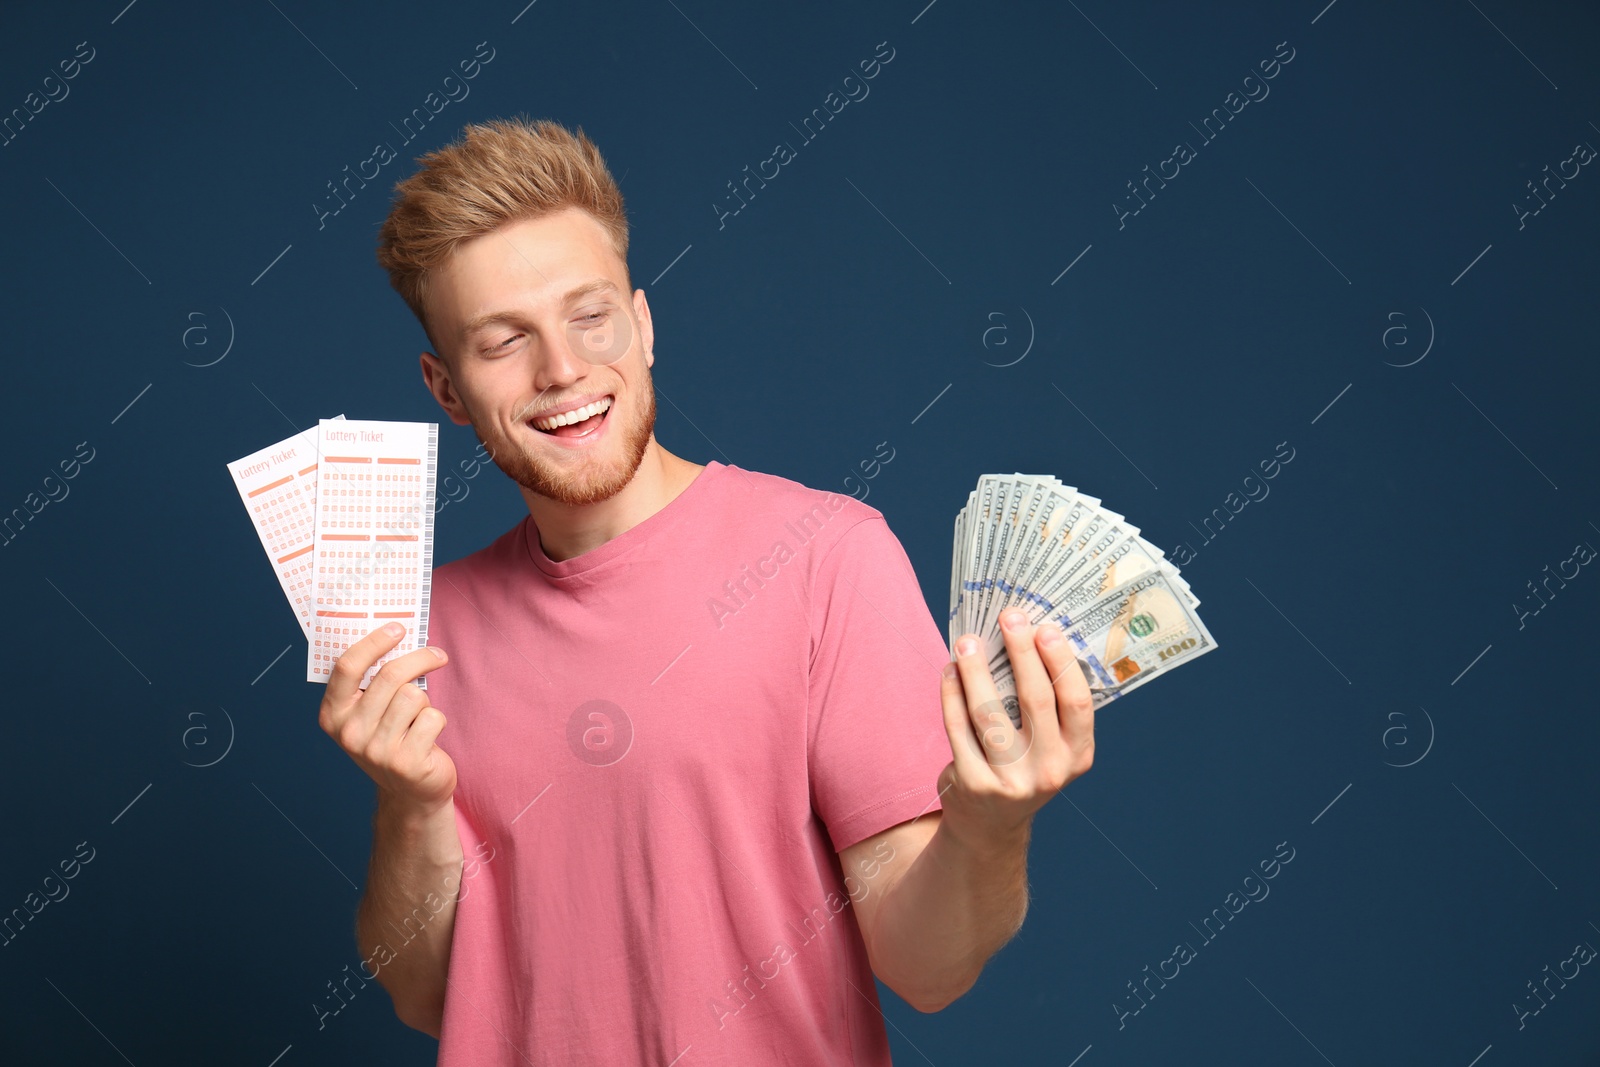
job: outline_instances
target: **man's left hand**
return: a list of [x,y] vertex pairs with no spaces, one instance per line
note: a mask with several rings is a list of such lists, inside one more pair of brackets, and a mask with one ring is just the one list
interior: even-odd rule
[[943,811],[941,822],[958,838],[977,849],[1005,848],[1026,837],[1034,814],[1063,787],[1092,766],[1094,711],[1088,684],[1064,634],[1055,623],[1033,626],[1021,610],[1013,608],[1002,614],[1002,633],[1015,680],[1023,725],[1019,733],[1002,705],[980,638],[969,633],[957,639],[955,671],[947,666],[941,688],[945,724],[954,759],[941,773],[938,784]]

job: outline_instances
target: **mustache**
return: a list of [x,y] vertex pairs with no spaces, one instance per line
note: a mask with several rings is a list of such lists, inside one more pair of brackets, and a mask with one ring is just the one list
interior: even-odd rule
[[[537,417],[550,408],[559,406],[561,402],[540,406],[540,402],[549,389],[546,389],[526,405],[518,415],[516,419],[517,422],[525,422],[532,418]],[[608,391],[605,395],[615,396],[615,391]]]

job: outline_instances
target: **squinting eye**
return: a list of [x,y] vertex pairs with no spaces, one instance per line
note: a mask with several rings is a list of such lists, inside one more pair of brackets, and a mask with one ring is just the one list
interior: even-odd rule
[[607,312],[603,311],[597,311],[583,317],[580,321],[586,323],[595,324],[595,320],[602,319],[607,316]]
[[519,334],[507,339],[504,341],[492,346],[488,351],[496,351],[515,341],[515,340],[522,335]]

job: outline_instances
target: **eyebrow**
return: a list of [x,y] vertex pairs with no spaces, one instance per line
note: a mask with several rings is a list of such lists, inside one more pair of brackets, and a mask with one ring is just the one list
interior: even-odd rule
[[[462,337],[468,338],[488,327],[522,318],[522,312],[510,309],[482,313],[473,317],[463,326]],[[620,295],[618,287],[610,280],[601,278],[580,284],[567,292],[562,298],[562,305],[569,305],[584,297],[603,292]]]

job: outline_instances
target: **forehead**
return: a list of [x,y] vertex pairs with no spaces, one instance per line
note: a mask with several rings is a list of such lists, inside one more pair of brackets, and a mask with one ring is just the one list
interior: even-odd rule
[[609,278],[626,298],[624,271],[605,227],[581,209],[566,209],[541,218],[508,223],[491,233],[462,244],[432,279],[427,300],[430,312],[445,329],[453,333],[472,317],[512,307],[533,308],[554,304],[573,286],[598,278]]

